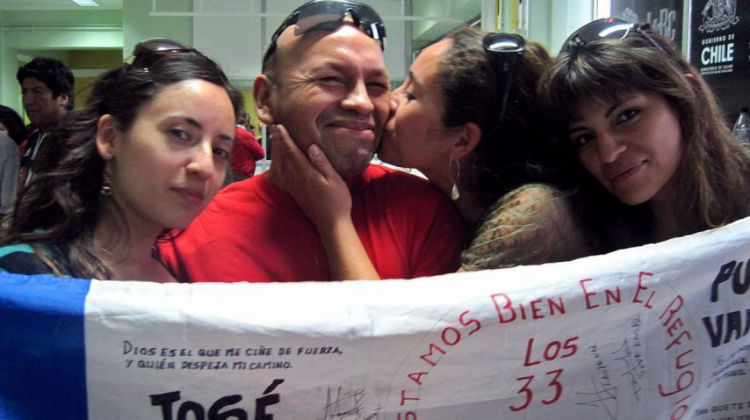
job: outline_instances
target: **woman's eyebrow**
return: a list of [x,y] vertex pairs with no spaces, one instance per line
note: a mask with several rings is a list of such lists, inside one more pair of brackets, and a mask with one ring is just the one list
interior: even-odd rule
[[409,72],[409,77],[414,85],[415,85],[420,88],[422,88],[422,84],[421,82],[411,70]]

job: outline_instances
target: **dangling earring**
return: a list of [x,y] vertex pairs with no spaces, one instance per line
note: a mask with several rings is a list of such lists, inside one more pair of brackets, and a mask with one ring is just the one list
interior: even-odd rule
[[103,197],[107,198],[111,196],[112,194],[112,184],[107,171],[103,171],[103,180],[102,185],[100,191],[100,195]]
[[[454,201],[458,200],[460,196],[460,193],[458,189],[457,183],[460,177],[460,162],[456,161],[450,156],[449,165],[449,176],[453,185],[451,191],[450,198]],[[457,169],[457,174],[455,179],[453,178],[452,171],[453,164],[455,161]]]

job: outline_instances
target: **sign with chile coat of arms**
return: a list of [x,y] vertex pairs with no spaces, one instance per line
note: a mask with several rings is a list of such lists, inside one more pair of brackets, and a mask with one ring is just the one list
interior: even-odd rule
[[750,106],[750,98],[745,94],[750,88],[750,2],[746,0],[693,0],[691,5],[690,28],[690,62],[700,71],[719,98],[728,122],[732,123],[736,118],[741,107]]

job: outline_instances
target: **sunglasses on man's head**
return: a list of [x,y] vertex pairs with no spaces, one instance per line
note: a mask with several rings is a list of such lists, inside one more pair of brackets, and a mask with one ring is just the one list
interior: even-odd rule
[[664,52],[663,48],[649,35],[650,25],[646,24],[642,25],[626,21],[622,19],[610,17],[596,20],[585,25],[576,31],[564,42],[561,53],[568,52],[576,49],[588,43],[601,40],[614,40],[623,39],[632,36],[642,36],[660,51]]
[[501,33],[490,33],[485,36],[483,40],[483,47],[495,69],[498,83],[497,97],[501,98],[500,107],[498,114],[498,127],[503,120],[508,100],[516,65],[525,50],[525,42],[524,38],[515,34]]
[[372,8],[364,4],[352,1],[320,0],[313,0],[299,7],[288,16],[274,33],[271,39],[271,43],[265,53],[263,59],[263,66],[276,49],[278,39],[288,27],[295,25],[295,34],[299,35],[316,30],[325,30],[332,31],[339,27],[347,16],[351,17],[354,23],[367,35],[380,43],[381,49],[385,50],[386,40],[385,27],[381,18]]

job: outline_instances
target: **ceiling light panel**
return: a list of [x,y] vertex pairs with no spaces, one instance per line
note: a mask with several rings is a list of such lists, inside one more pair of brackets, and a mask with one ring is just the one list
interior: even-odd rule
[[92,0],[71,0],[75,3],[80,6],[87,7],[98,7],[100,6],[96,1]]

